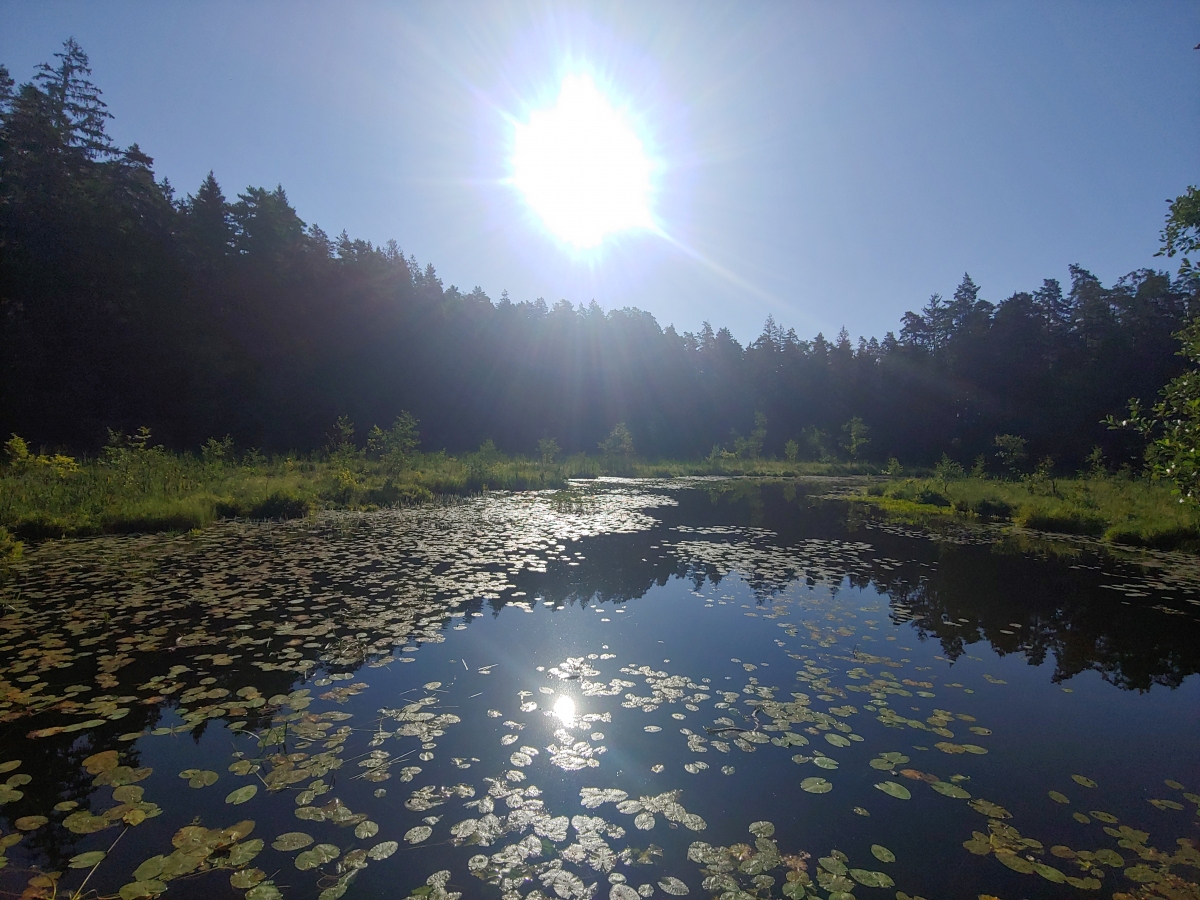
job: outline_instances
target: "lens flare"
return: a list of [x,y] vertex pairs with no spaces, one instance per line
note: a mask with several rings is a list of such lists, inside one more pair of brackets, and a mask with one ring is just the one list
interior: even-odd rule
[[563,725],[569,727],[573,725],[576,715],[576,704],[572,698],[565,696],[560,696],[555,703],[553,710],[554,715],[561,721]]
[[528,122],[516,124],[512,162],[513,182],[551,233],[579,250],[597,246],[607,235],[631,229],[654,227],[649,207],[652,165],[635,130],[585,74],[565,77],[555,106],[533,112]]

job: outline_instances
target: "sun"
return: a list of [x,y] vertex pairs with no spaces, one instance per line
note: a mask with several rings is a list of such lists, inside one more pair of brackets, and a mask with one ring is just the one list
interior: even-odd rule
[[586,75],[570,75],[563,80],[555,106],[532,112],[527,122],[516,124],[512,160],[513,182],[548,230],[563,242],[579,249],[596,247],[609,235],[626,230],[652,228],[650,205],[652,164],[634,128]]

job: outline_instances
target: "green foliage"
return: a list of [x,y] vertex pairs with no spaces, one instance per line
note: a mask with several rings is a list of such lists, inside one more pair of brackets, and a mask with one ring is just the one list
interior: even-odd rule
[[1146,466],[1152,477],[1169,480],[1174,486],[1182,502],[1200,503],[1200,416],[1200,356],[1200,317],[1193,320],[1176,335],[1183,345],[1179,353],[1191,362],[1192,368],[1168,383],[1161,392],[1161,398],[1147,413],[1143,413],[1138,399],[1130,400],[1128,417],[1118,422],[1111,415],[1106,421],[1110,427],[1131,429],[1142,435],[1148,443],[1145,453]]
[[79,471],[79,463],[72,457],[60,454],[32,454],[26,442],[14,433],[5,444],[5,453],[10,470],[18,472],[41,469],[61,478],[71,476]]
[[996,458],[1001,466],[1006,469],[1014,476],[1018,475],[1027,456],[1027,441],[1021,436],[1009,434],[995,435],[993,442]]
[[934,468],[935,475],[942,485],[944,490],[948,489],[948,485],[951,480],[963,478],[964,472],[962,465],[944,453],[941,458]]
[[810,458],[823,462],[832,462],[836,457],[832,447],[829,433],[814,425],[804,429],[802,436],[809,450]]
[[889,477],[898,477],[903,474],[904,469],[900,462],[896,457],[892,456],[887,461],[885,472]]
[[538,455],[544,467],[545,466],[551,465],[562,450],[555,439],[550,437],[539,439],[538,446]]
[[852,460],[858,460],[863,449],[870,443],[869,434],[870,430],[860,417],[854,416],[841,427],[845,437],[841,446],[847,451]]
[[740,436],[736,431],[732,432],[733,455],[740,459],[756,459],[761,456],[767,432],[767,420],[765,415],[760,411],[755,413],[755,427],[747,437]]
[[1057,480],[1054,494],[1028,479],[1019,482],[969,477],[949,480],[913,478],[898,479],[866,489],[856,499],[903,518],[918,521],[956,516],[985,521],[1008,521],[1020,527],[1062,533],[1099,537],[1114,543],[1169,549],[1200,550],[1200,523],[1194,510],[1175,501],[1169,488],[1152,480],[1096,476]]
[[1160,256],[1174,257],[1177,253],[1183,256],[1180,272],[1191,270],[1193,265],[1187,255],[1200,249],[1200,191],[1194,186],[1189,186],[1185,193],[1171,201],[1165,225],[1160,235],[1161,248],[1155,255]]
[[611,432],[598,446],[601,453],[607,457],[619,457],[630,460],[634,455],[634,446],[632,434],[625,423],[621,422],[614,426]]
[[386,432],[377,426],[373,426],[368,436],[367,447],[368,456],[381,462],[387,471],[394,476],[409,464],[420,443],[418,421],[408,411],[402,411],[393,424]]
[[5,527],[0,526],[0,572],[4,571],[8,566],[20,559],[23,553],[24,546],[22,542],[15,539]]
[[793,439],[789,439],[785,444],[784,449],[785,459],[789,462],[794,463],[798,460],[799,452],[799,444]]

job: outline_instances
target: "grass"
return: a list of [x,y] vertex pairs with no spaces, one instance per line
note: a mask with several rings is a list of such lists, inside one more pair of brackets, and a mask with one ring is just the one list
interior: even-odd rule
[[869,504],[893,515],[915,520],[944,516],[1013,523],[1018,526],[1043,531],[1092,536],[1120,544],[1161,549],[1185,549],[1200,552],[1200,515],[1190,506],[1181,504],[1168,485],[1148,479],[1103,475],[1065,479],[1044,478],[1009,481],[980,477],[895,479],[868,487],[855,500]]
[[[282,519],[306,516],[320,508],[369,509],[426,502],[437,496],[474,494],[488,490],[561,489],[569,479],[609,475],[645,478],[707,475],[777,477],[879,473],[871,464],[802,462],[722,456],[699,460],[649,461],[578,454],[554,463],[509,456],[490,448],[456,457],[443,453],[415,453],[388,461],[371,459],[352,447],[321,456],[268,458],[256,453],[237,459],[225,450],[204,455],[172,453],[144,442],[108,447],[100,459],[79,461],[63,456],[36,456],[9,442],[9,464],[0,469],[0,569],[21,555],[22,541],[113,533],[193,530],[221,518]],[[1042,478],[1008,481],[981,477],[892,479],[870,485],[851,499],[913,521],[949,516],[988,521],[1005,521],[1031,529],[1096,536],[1119,544],[1200,551],[1200,517],[1159,482],[1129,477],[1102,476],[1067,479]]]

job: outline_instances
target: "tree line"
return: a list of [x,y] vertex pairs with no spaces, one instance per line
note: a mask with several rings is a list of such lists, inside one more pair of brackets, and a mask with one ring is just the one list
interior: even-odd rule
[[1142,268],[1106,286],[1086,269],[1072,265],[1067,286],[1049,278],[1032,290],[991,303],[967,274],[948,299],[936,295],[881,339],[801,338],[769,317],[760,336],[743,347],[725,327],[680,332],[638,309],[514,300],[444,285],[432,264],[421,266],[392,242],[380,246],[304,223],[281,188],[250,187],[230,199],[211,173],[193,192],[180,196],[137,145],[120,150],[106,133],[107,110],[81,47],[72,40],[21,86],[0,66],[0,434],[20,433],[47,447],[87,451],[102,446],[109,428],[126,433],[146,424],[168,447],[195,448],[213,436],[229,435],[238,446],[304,451],[328,445],[337,420],[388,426],[406,410],[417,418],[422,446],[463,452],[490,440],[508,452],[535,453],[539,446],[592,452],[622,424],[622,445],[650,457],[695,457],[718,453],[819,458],[899,459],[909,464],[996,457],[996,435],[1021,436],[1032,460],[1051,456],[1059,466],[1078,466],[1097,446],[1114,464],[1141,458],[1142,438],[1102,424],[1132,397],[1152,398],[1185,368],[1174,336],[1200,308],[1200,276],[1187,265],[1176,275]]

